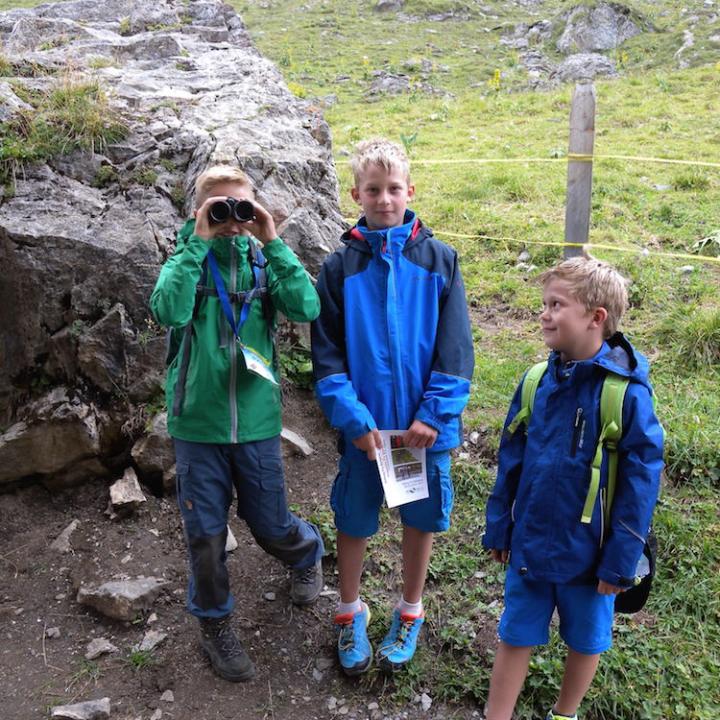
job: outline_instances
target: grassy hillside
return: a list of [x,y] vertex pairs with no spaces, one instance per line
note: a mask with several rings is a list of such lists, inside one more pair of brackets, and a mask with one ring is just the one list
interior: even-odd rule
[[[560,257],[563,234],[570,85],[546,92],[529,92],[519,52],[499,42],[517,23],[554,18],[574,3],[547,0],[535,8],[499,1],[406,0],[405,11],[414,21],[399,23],[395,14],[373,13],[374,0],[335,2],[327,0],[234,0],[260,50],[277,63],[293,91],[323,112],[331,127],[345,215],[354,217],[347,157],[357,140],[381,133],[405,144],[412,158],[417,197],[413,206],[436,233],[459,249],[473,318],[477,369],[465,426],[480,433],[478,461],[457,463],[454,526],[437,542],[427,595],[428,636],[411,671],[389,683],[370,673],[361,687],[402,701],[425,689],[438,702],[484,703],[486,696],[503,575],[480,550],[484,504],[493,480],[493,458],[507,405],[522,370],[546,353],[538,331],[539,291],[535,276]],[[720,257],[720,167],[601,158],[595,161],[591,234],[595,255],[616,264],[633,282],[625,332],[651,358],[659,412],[667,431],[667,480],[655,520],[661,547],[659,577],[645,613],[618,620],[615,651],[608,654],[582,710],[582,717],[656,720],[673,717],[709,719],[720,713],[720,422],[720,264],[705,258]],[[698,0],[678,2],[630,2],[645,31],[611,54],[621,72],[618,79],[597,82],[596,153],[601,156],[635,156],[720,162],[720,46],[709,39],[720,32],[715,7]],[[398,527],[388,515],[390,531],[373,540],[366,590],[377,617],[384,617],[398,579]],[[555,642],[536,654],[518,712],[521,718],[540,716],[553,700],[561,673],[562,648]],[[412,83],[407,94],[369,101],[364,98],[376,71],[409,74]],[[332,543],[332,521],[327,507],[319,507],[315,519]],[[462,19],[433,21],[427,15],[447,11],[462,13]],[[520,162],[475,163],[463,161],[480,158],[515,159]],[[693,32],[694,46],[676,56],[688,33]],[[532,268],[518,265],[518,255],[526,248]],[[547,42],[544,50],[555,63],[560,59]],[[376,641],[382,634],[382,623],[372,623]],[[22,4],[0,0],[0,10]],[[433,86],[438,94],[425,93],[423,83]]]

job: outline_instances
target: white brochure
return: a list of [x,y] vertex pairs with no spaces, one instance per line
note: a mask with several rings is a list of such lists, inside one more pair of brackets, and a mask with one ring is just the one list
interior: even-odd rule
[[406,447],[403,442],[404,430],[381,430],[383,447],[377,450],[377,462],[386,500],[388,507],[394,507],[429,497],[426,467],[426,448],[414,448]]

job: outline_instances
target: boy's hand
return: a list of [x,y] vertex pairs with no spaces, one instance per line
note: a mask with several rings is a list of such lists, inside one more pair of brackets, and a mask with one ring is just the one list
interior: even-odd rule
[[375,461],[377,456],[376,449],[382,448],[382,439],[378,430],[374,429],[352,441],[355,446],[356,447],[367,454],[368,460]]
[[626,588],[615,586],[603,580],[599,580],[597,590],[598,594],[609,595],[616,595],[624,591]]
[[491,549],[490,553],[493,560],[503,564],[507,564],[509,556],[509,551],[506,549],[503,550],[499,549]]
[[274,220],[270,213],[256,201],[252,200],[252,203],[255,209],[255,217],[253,220],[243,223],[242,227],[247,230],[264,245],[272,241],[277,237],[277,233]]
[[438,431],[430,426],[418,420],[414,420],[411,426],[403,435],[403,442],[407,447],[420,448],[431,448],[434,444],[438,435]]
[[206,199],[203,203],[194,213],[196,224],[195,222],[194,234],[206,241],[211,241],[215,236],[225,237],[237,234],[232,232],[232,225],[239,225],[232,220],[224,223],[211,225],[209,221],[209,208],[213,203],[226,200],[225,196],[214,196]]

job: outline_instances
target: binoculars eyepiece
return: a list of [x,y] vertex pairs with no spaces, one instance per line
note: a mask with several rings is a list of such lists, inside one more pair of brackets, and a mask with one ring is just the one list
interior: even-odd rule
[[210,224],[220,224],[232,219],[241,223],[253,220],[255,216],[253,203],[247,200],[237,200],[231,197],[229,197],[224,200],[215,202],[210,206],[208,215]]

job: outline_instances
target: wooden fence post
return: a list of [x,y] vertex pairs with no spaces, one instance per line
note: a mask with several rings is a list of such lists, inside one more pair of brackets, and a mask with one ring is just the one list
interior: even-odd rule
[[[587,243],[589,232],[592,184],[592,156],[594,147],[596,98],[594,84],[589,81],[581,81],[576,85],[573,93],[570,117],[570,130],[565,227],[565,243]],[[566,245],[564,249],[564,258],[584,255],[584,248]]]

